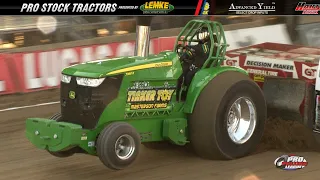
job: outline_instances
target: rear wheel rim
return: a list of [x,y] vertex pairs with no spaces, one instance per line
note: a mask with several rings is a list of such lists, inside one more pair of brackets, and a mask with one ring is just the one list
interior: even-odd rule
[[116,140],[115,147],[115,152],[118,158],[122,160],[126,160],[132,157],[133,154],[135,150],[135,142],[132,136],[125,134],[126,135],[122,135]]
[[250,99],[246,97],[240,97],[232,104],[228,112],[227,119],[227,128],[228,134],[230,138],[234,143],[239,144],[243,144],[247,142],[251,137],[252,136],[256,126],[257,122],[257,115],[255,106],[251,99]]

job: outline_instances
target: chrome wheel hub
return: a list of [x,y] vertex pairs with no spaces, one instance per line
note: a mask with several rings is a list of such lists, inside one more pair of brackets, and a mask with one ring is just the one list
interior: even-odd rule
[[251,137],[255,129],[257,121],[257,118],[256,109],[253,102],[248,98],[244,97],[240,97],[233,103],[228,112],[227,119],[227,127],[229,136],[234,143],[238,144],[242,144],[247,142]]
[[118,158],[122,160],[126,160],[130,158],[133,154],[135,150],[135,144],[134,140],[130,135],[126,134],[125,135],[121,135],[117,140],[115,144],[115,152]]

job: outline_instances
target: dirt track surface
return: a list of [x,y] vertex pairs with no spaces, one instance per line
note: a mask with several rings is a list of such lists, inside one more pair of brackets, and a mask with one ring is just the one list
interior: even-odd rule
[[[1,112],[0,113],[0,136],[1,140],[0,153],[0,180],[21,180],[27,179],[40,180],[57,179],[62,180],[87,179],[97,180],[101,179],[108,180],[145,180],[158,179],[191,180],[195,179],[202,180],[210,179],[225,180],[256,180],[263,179],[280,180],[295,179],[314,180],[319,179],[318,172],[320,165],[320,152],[307,152],[316,149],[315,144],[310,133],[300,128],[303,128],[291,122],[285,122],[285,125],[280,124],[278,120],[273,120],[268,123],[266,132],[256,154],[241,159],[230,161],[210,161],[201,159],[197,157],[183,148],[170,148],[163,150],[151,150],[143,148],[138,161],[131,167],[122,171],[112,171],[104,167],[96,157],[85,155],[76,155],[70,158],[62,159],[53,157],[46,152],[35,148],[32,144],[27,141],[24,135],[24,120],[28,117],[48,117],[59,110],[59,104],[45,106]],[[19,105],[28,105],[32,104],[58,100],[58,90],[43,92],[26,95],[4,96],[0,96],[1,102],[0,109],[8,108]],[[273,164],[274,160],[279,156],[283,154],[293,153],[298,150],[297,154],[305,157],[309,162],[308,166],[301,170],[293,171],[285,171],[275,168]]]
[[[4,95],[0,96],[0,109],[2,109],[14,107],[23,106],[35,104],[44,103],[54,101],[59,101],[59,96],[60,90],[58,89],[53,89],[49,90],[43,91],[29,93],[27,94],[6,95]],[[1,116],[0,118],[1,120]]]

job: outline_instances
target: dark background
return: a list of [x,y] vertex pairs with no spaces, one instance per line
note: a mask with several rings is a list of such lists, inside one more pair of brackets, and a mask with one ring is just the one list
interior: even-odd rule
[[[233,3],[236,5],[255,5],[259,2],[262,2],[266,4],[270,4],[270,6],[272,2],[275,2],[276,4],[276,12],[274,13],[270,13],[268,14],[277,15],[290,15],[301,14],[301,12],[295,12],[295,8],[297,5],[299,1],[297,0],[265,0],[261,1],[251,0],[222,0],[224,1],[219,0],[215,0],[215,12],[212,13],[222,15],[231,14],[227,12],[231,4]],[[304,2],[311,3],[315,1],[305,0]],[[320,2],[318,2],[319,3],[320,5]]]

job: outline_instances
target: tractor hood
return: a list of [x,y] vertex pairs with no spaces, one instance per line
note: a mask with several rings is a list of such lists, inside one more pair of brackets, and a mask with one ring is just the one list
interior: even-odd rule
[[172,59],[179,57],[175,52],[166,51],[160,53],[157,55],[151,55],[147,57],[140,57],[136,56],[130,57],[122,57],[100,60],[92,61],[80,64],[75,65],[65,68],[62,72],[62,74],[73,76],[81,77],[94,78],[100,78],[114,75],[118,74],[122,74],[130,71],[130,72],[138,70],[152,68],[162,66],[172,66]]

